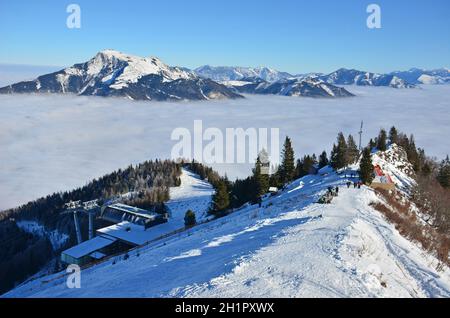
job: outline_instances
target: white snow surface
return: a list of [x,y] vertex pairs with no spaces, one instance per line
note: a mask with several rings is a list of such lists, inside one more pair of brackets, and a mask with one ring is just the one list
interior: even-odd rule
[[[40,95],[0,95],[0,211],[20,205],[58,191],[71,190],[112,171],[155,158],[170,158],[172,147],[178,142],[171,140],[171,132],[178,127],[187,128],[193,137],[194,120],[202,120],[204,129],[217,126],[225,135],[225,128],[279,128],[281,146],[285,135],[291,136],[297,157],[330,149],[339,131],[356,137],[360,127],[360,121],[364,120],[363,144],[367,144],[369,139],[377,135],[381,127],[388,129],[393,125],[408,134],[414,133],[417,146],[425,149],[429,155],[445,158],[450,148],[450,125],[450,85],[431,86],[408,90],[396,90],[384,87],[371,87],[349,86],[345,88],[358,96],[346,99],[303,99],[279,96],[246,95],[246,99],[221,101],[168,103],[127,101],[122,99],[78,96]],[[250,175],[255,158],[251,158],[247,164],[212,164],[213,168],[233,179]]]
[[[344,174],[338,175],[328,168],[323,168],[317,176],[310,175],[295,181],[278,195],[265,198],[262,207],[248,205],[223,218],[200,225],[173,237],[169,237],[130,255],[129,259],[117,258],[95,266],[82,271],[80,289],[67,289],[65,279],[60,273],[29,282],[7,293],[4,297],[450,297],[450,270],[446,267],[441,271],[436,270],[438,263],[436,259],[400,235],[392,224],[388,223],[381,214],[370,207],[368,203],[379,200],[372,190],[366,187],[355,189],[342,186],[346,181]],[[339,195],[328,206],[315,203],[328,186],[341,185]]]

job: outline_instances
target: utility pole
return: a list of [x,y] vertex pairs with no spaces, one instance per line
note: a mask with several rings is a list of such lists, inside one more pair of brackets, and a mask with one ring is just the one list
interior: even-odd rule
[[93,238],[94,236],[94,224],[93,226],[94,220],[94,213],[90,212],[88,212],[89,222],[89,230],[88,237],[89,235],[89,240]]
[[359,150],[361,153],[362,148],[361,147],[362,140],[363,126],[363,121],[361,121],[361,123],[360,130],[358,134],[359,134]]
[[82,239],[81,234],[79,222],[77,212],[75,209],[74,214],[74,220],[76,233],[78,245],[82,243]]

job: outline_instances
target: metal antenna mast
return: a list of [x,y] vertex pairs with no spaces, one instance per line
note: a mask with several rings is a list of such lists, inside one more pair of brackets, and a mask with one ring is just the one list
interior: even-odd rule
[[361,151],[362,136],[363,130],[363,121],[361,121],[361,124],[359,134],[359,151]]

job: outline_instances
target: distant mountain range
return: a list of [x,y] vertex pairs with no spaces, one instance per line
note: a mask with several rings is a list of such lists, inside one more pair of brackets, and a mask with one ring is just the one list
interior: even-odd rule
[[343,85],[373,86],[385,86],[395,88],[413,88],[414,84],[409,83],[406,81],[394,75],[390,74],[380,74],[361,71],[358,70],[342,68],[338,70],[327,75],[317,76],[322,80],[330,84]]
[[74,65],[56,72],[40,76],[34,80],[21,82],[0,88],[0,94],[21,93],[69,93],[87,96],[109,96],[124,97],[134,100],[201,100],[242,98],[242,93],[253,94],[270,94],[288,96],[323,97],[347,97],[353,95],[345,89],[336,85],[383,86],[395,88],[412,88],[419,84],[441,84],[450,83],[450,73],[449,69],[423,70],[415,68],[408,71],[381,74],[342,68],[329,74],[314,73],[294,75],[265,67],[233,67],[223,66],[215,67],[206,65],[193,70],[181,67],[168,66],[156,57],[139,57],[112,50],[105,50],[98,53],[87,62]]
[[207,65],[198,68],[193,71],[200,76],[205,78],[209,78],[213,80],[221,82],[224,81],[231,81],[240,80],[244,78],[250,78],[257,77],[265,81],[269,82],[273,82],[293,77],[294,76],[286,72],[281,72],[270,68],[264,67],[250,68],[252,67],[235,67],[221,66],[215,67]]
[[407,71],[398,71],[390,73],[409,82],[413,84],[443,84],[450,83],[450,70],[445,68],[438,69],[432,70],[426,70],[415,68],[413,68]]
[[209,79],[199,77],[194,73],[185,69],[168,66],[156,57],[145,58],[126,54],[112,50],[106,50],[100,52],[87,62],[75,65],[57,72],[41,76],[34,80],[22,82],[0,88],[0,93],[71,93],[80,95],[107,96],[113,96],[126,97],[133,100],[202,100],[232,98],[239,98],[243,97],[225,86]]
[[241,81],[245,79],[253,78],[257,77],[267,82],[286,81],[290,81],[293,79],[301,80],[313,78],[324,81],[329,84],[338,85],[380,86],[384,86],[396,88],[412,88],[418,84],[441,84],[450,83],[450,71],[445,68],[434,70],[425,70],[414,68],[408,71],[400,71],[382,74],[343,68],[329,74],[316,73],[304,74],[292,74],[285,72],[281,72],[270,68],[262,67],[258,68],[236,67],[223,67],[225,66],[214,67],[206,65],[193,70],[196,74],[202,77],[209,78],[220,82]]
[[307,78],[303,79],[293,78],[285,79],[273,82],[269,82],[257,77],[252,77],[248,78],[243,78],[238,81],[226,81],[222,83],[229,87],[234,89],[238,93],[273,95],[290,96],[317,97],[325,97],[329,98],[342,97],[348,97],[355,96],[343,88],[327,83],[317,78]]

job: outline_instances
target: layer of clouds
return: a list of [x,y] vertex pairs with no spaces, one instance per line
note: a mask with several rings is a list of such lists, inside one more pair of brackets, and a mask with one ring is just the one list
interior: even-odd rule
[[[425,86],[421,89],[404,89],[352,87],[347,88],[358,96],[354,98],[331,100],[272,96],[249,96],[244,100],[234,100],[206,102],[159,103],[153,102],[135,102],[122,99],[49,95],[0,95],[0,210],[10,208],[56,191],[67,190],[83,185],[88,181],[119,168],[154,158],[169,158],[174,141],[170,139],[173,128],[186,127],[192,131],[194,119],[202,119],[204,127],[233,128],[280,128],[280,140],[287,134],[292,138],[297,156],[330,149],[339,131],[356,136],[362,119],[365,123],[363,143],[367,143],[369,138],[375,136],[381,127],[388,129],[393,125],[406,132],[415,134],[417,145],[426,149],[429,154],[442,158],[450,151],[450,85],[444,86]],[[232,178],[246,176],[250,171],[250,165],[215,165],[216,169]]]

